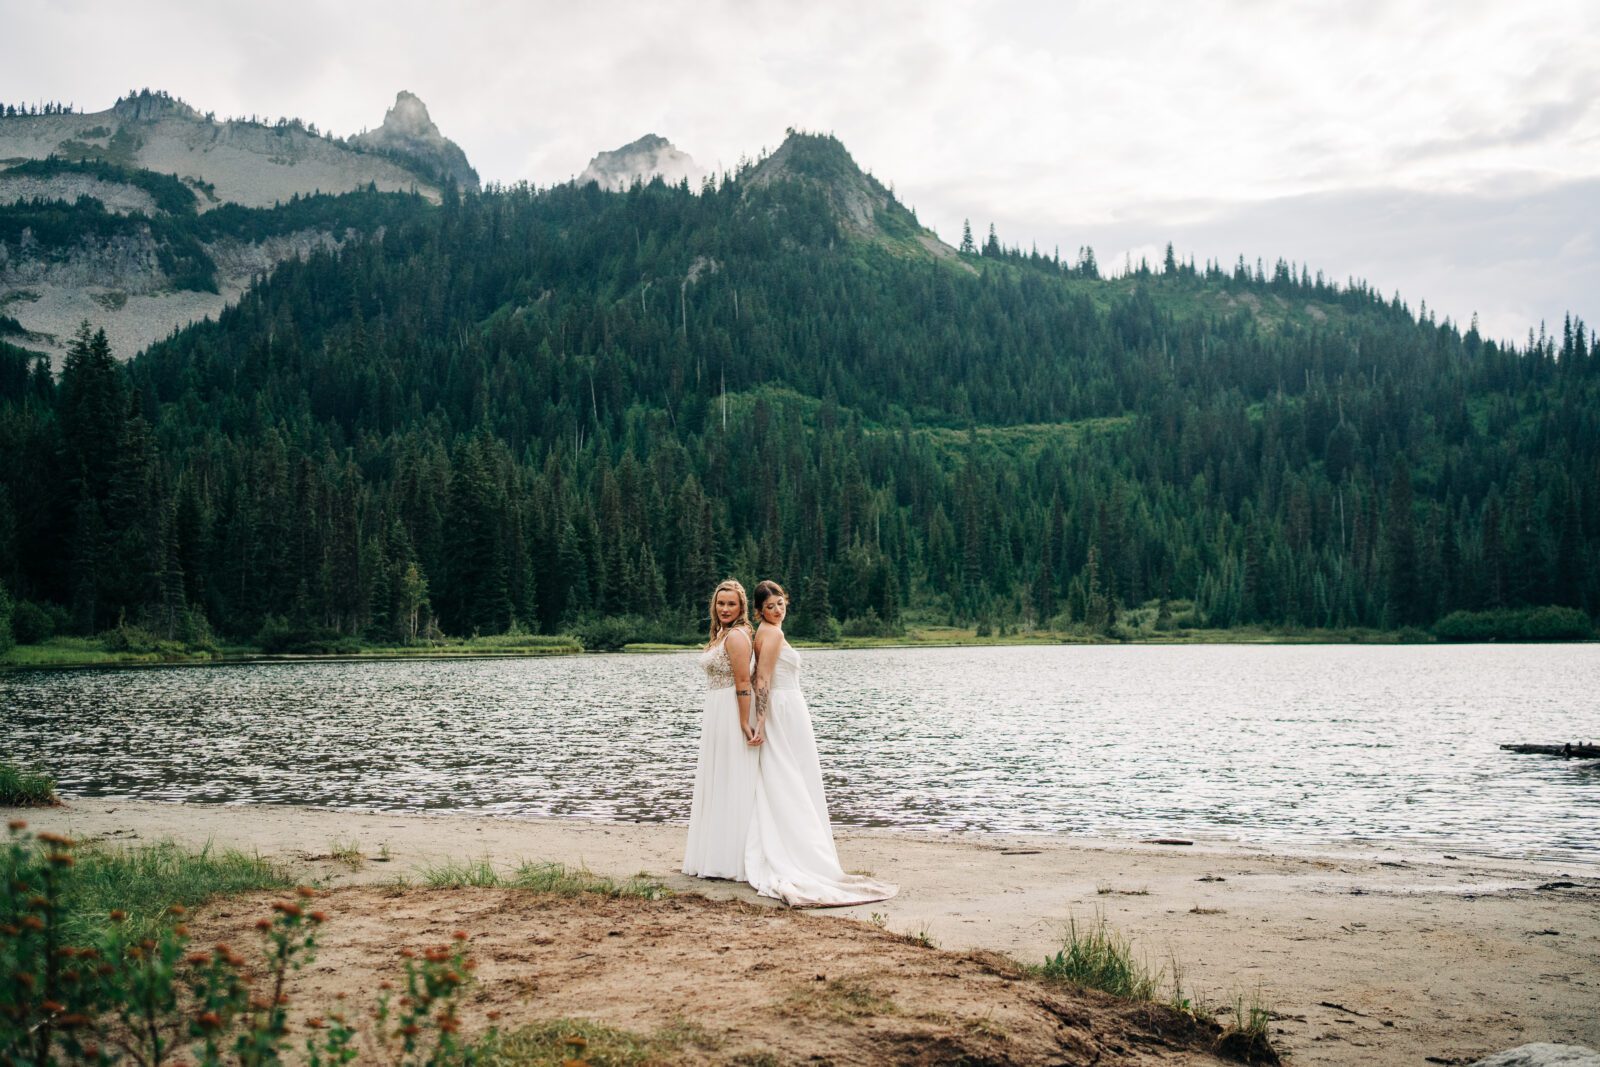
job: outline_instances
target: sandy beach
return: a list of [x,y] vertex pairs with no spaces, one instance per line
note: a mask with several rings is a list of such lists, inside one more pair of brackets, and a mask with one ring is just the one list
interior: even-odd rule
[[[899,883],[902,893],[890,902],[822,913],[787,913],[741,885],[688,879],[676,873],[685,835],[681,826],[481,817],[371,814],[287,806],[207,806],[70,798],[59,808],[12,811],[39,828],[106,843],[174,842],[254,850],[331,889],[331,908],[377,925],[430,911],[440,924],[458,916],[466,898],[489,890],[413,891],[397,906],[392,886],[433,864],[483,858],[509,867],[523,861],[556,861],[612,876],[653,875],[676,891],[730,904],[672,910],[688,942],[696,924],[750,924],[763,916],[796,915],[793,936],[845,939],[882,934],[869,921],[873,912],[890,933],[924,933],[946,951],[986,950],[1035,964],[1059,948],[1067,921],[1106,917],[1157,968],[1180,968],[1185,992],[1214,1007],[1257,996],[1275,1013],[1271,1031],[1279,1048],[1301,1064],[1464,1063],[1497,1050],[1537,1040],[1600,1046],[1600,870],[1593,865],[1512,861],[1379,847],[1276,849],[1198,841],[1189,846],[1067,837],[947,835],[846,831],[837,835],[845,867]],[[555,1004],[559,1010],[624,1026],[654,1024],[683,1007],[665,1004],[656,1018],[636,985],[627,997]],[[646,903],[598,921],[649,925],[656,932],[630,966],[635,970],[667,951],[669,922]],[[978,980],[951,962],[945,992],[955,996]],[[759,957],[764,941],[714,936]],[[355,847],[365,859],[347,862],[333,856],[335,845]],[[225,930],[230,912],[203,920]],[[1127,1063],[1153,1055],[1129,1049]]]

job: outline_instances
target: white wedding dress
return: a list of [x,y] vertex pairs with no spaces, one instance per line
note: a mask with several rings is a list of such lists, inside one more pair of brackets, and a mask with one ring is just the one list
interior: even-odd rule
[[846,873],[841,869],[833,839],[809,709],[800,687],[800,656],[784,641],[774,669],[768,714],[764,727],[765,743],[759,747],[759,773],[755,779],[754,800],[743,857],[743,877],[762,895],[778,898],[795,907],[845,906],[887,899],[897,894],[897,886]]
[[746,881],[745,849],[758,773],[758,750],[746,744],[740,722],[732,668],[724,640],[701,654],[699,661],[707,680],[701,738],[683,870],[686,875]]

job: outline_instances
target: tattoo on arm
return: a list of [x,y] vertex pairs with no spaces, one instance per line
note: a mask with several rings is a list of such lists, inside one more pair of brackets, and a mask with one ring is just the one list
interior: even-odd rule
[[770,702],[770,684],[759,680],[756,685],[755,704],[755,713],[758,721],[766,717]]

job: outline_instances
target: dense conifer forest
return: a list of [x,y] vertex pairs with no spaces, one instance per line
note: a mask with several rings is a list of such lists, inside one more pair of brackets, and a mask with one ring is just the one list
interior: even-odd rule
[[[801,635],[893,633],[909,619],[1112,634],[1130,609],[1153,604],[1162,626],[1430,628],[1454,613],[1562,606],[1588,617],[1600,604],[1600,352],[1581,321],[1507,346],[1351,282],[1337,284],[1287,263],[1200,267],[1174,259],[1103,280],[1089,253],[1072,262],[987,241],[953,257],[924,249],[912,214],[890,199],[865,231],[839,212],[836,183],[859,172],[832,138],[796,135],[788,179],[766,182],[755,165],[702,186],[493,188],[431,206],[414,197],[368,192],[295,204],[297,215],[368,220],[371,237],[279,267],[217,321],[188,328],[122,365],[97,333],[81,332],[58,378],[22,349],[0,345],[0,569],[18,638],[136,625],[169,639],[305,647],[333,638],[412,644],[435,634],[579,632],[591,646],[696,633],[717,579],[776,577],[790,588]],[[245,212],[203,215],[207,234],[267,225]],[[67,229],[69,208],[34,203],[18,209]],[[99,226],[128,225],[80,204]]]

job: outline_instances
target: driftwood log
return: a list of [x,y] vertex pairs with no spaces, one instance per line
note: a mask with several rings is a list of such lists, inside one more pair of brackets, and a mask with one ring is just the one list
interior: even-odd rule
[[1559,756],[1565,758],[1600,759],[1600,745],[1594,744],[1567,743],[1563,744],[1501,744],[1500,749],[1521,754],[1535,754]]

